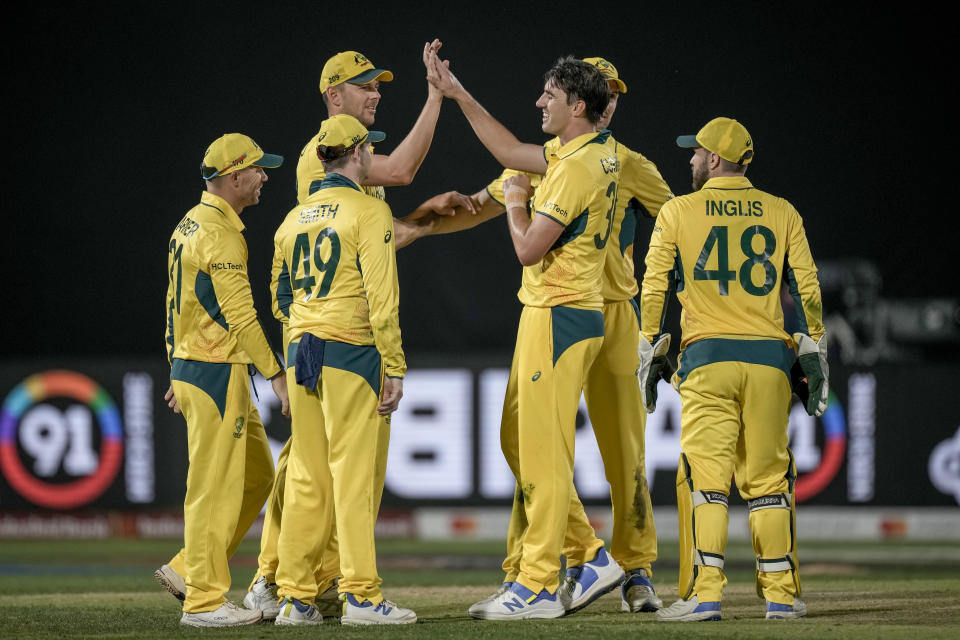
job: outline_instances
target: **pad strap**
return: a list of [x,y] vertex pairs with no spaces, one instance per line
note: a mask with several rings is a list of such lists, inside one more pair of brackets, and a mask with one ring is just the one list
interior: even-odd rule
[[728,496],[720,492],[714,491],[693,491],[692,494],[693,504],[694,508],[704,504],[721,504],[725,507],[728,507]]
[[695,565],[714,567],[722,570],[724,566],[724,555],[702,551],[698,549],[695,552]]
[[773,558],[763,558],[757,557],[756,562],[757,570],[761,572],[768,572],[791,571],[795,569],[791,556],[784,556]]
[[775,494],[763,496],[752,500],[747,501],[748,508],[751,512],[765,509],[776,508],[791,509],[791,504],[790,495],[783,493]]

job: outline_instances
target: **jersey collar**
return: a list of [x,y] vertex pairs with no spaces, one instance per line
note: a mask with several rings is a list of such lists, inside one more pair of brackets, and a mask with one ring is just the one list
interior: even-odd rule
[[222,198],[207,191],[203,191],[201,197],[201,202],[200,204],[214,209],[220,213],[227,222],[237,230],[242,232],[245,228],[238,215],[227,201]]
[[328,173],[320,183],[317,191],[327,188],[336,187],[348,187],[362,192],[362,189],[353,181],[341,174],[335,173]]
[[568,143],[560,147],[556,152],[557,157],[562,159],[571,155],[586,145],[592,143],[605,143],[612,133],[607,129],[597,132],[590,132],[582,134],[569,141]]
[[749,189],[753,187],[750,181],[744,177],[715,177],[710,179],[703,185],[702,189],[737,190]]

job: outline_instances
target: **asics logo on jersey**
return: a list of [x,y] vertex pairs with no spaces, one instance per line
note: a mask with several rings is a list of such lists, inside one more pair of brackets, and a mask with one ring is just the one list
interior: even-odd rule
[[389,230],[385,232],[384,238],[384,244],[389,243],[392,237],[392,231]]
[[535,382],[539,380],[541,377],[541,371],[536,371],[532,377],[531,376],[531,381]]

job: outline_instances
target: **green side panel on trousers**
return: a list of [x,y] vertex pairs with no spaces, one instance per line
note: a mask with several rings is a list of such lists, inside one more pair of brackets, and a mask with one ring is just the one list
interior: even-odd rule
[[604,318],[601,311],[593,310],[576,309],[571,307],[559,306],[552,308],[553,366],[567,349],[578,342],[591,338],[604,336]]
[[789,381],[791,368],[796,357],[794,351],[781,340],[744,340],[717,338],[709,338],[694,342],[685,348],[681,355],[679,369],[677,373],[682,383],[695,368],[718,362],[740,362],[770,366],[782,370]]
[[176,358],[172,360],[171,373],[171,380],[176,380],[188,383],[204,391],[214,402],[223,418],[225,409],[228,386],[233,365],[228,363],[210,363]]
[[[379,397],[382,361],[380,355],[375,346],[361,346],[333,341],[326,341],[322,366],[351,372],[365,379],[375,394]],[[287,365],[289,369],[295,365],[299,342],[291,342],[288,347],[287,354]]]

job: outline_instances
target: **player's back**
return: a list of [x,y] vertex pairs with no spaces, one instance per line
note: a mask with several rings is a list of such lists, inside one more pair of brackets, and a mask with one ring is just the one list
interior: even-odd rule
[[359,345],[375,345],[374,328],[378,323],[394,338],[399,349],[399,326],[397,320],[398,289],[392,232],[393,220],[389,208],[384,202],[361,192],[355,184],[338,174],[330,174],[323,181],[318,190],[290,212],[276,233],[275,242],[282,255],[277,297],[289,299],[289,340],[294,341],[307,332],[324,339]]
[[780,293],[783,282],[796,297],[815,279],[815,270],[799,214],[788,201],[755,188],[745,177],[720,177],[711,179],[697,192],[675,198],[664,206],[656,222],[651,247],[658,242],[675,242],[677,249],[677,295],[683,307],[681,323],[684,345],[704,338],[720,336],[751,336],[781,339],[791,345],[791,339],[784,329]]

